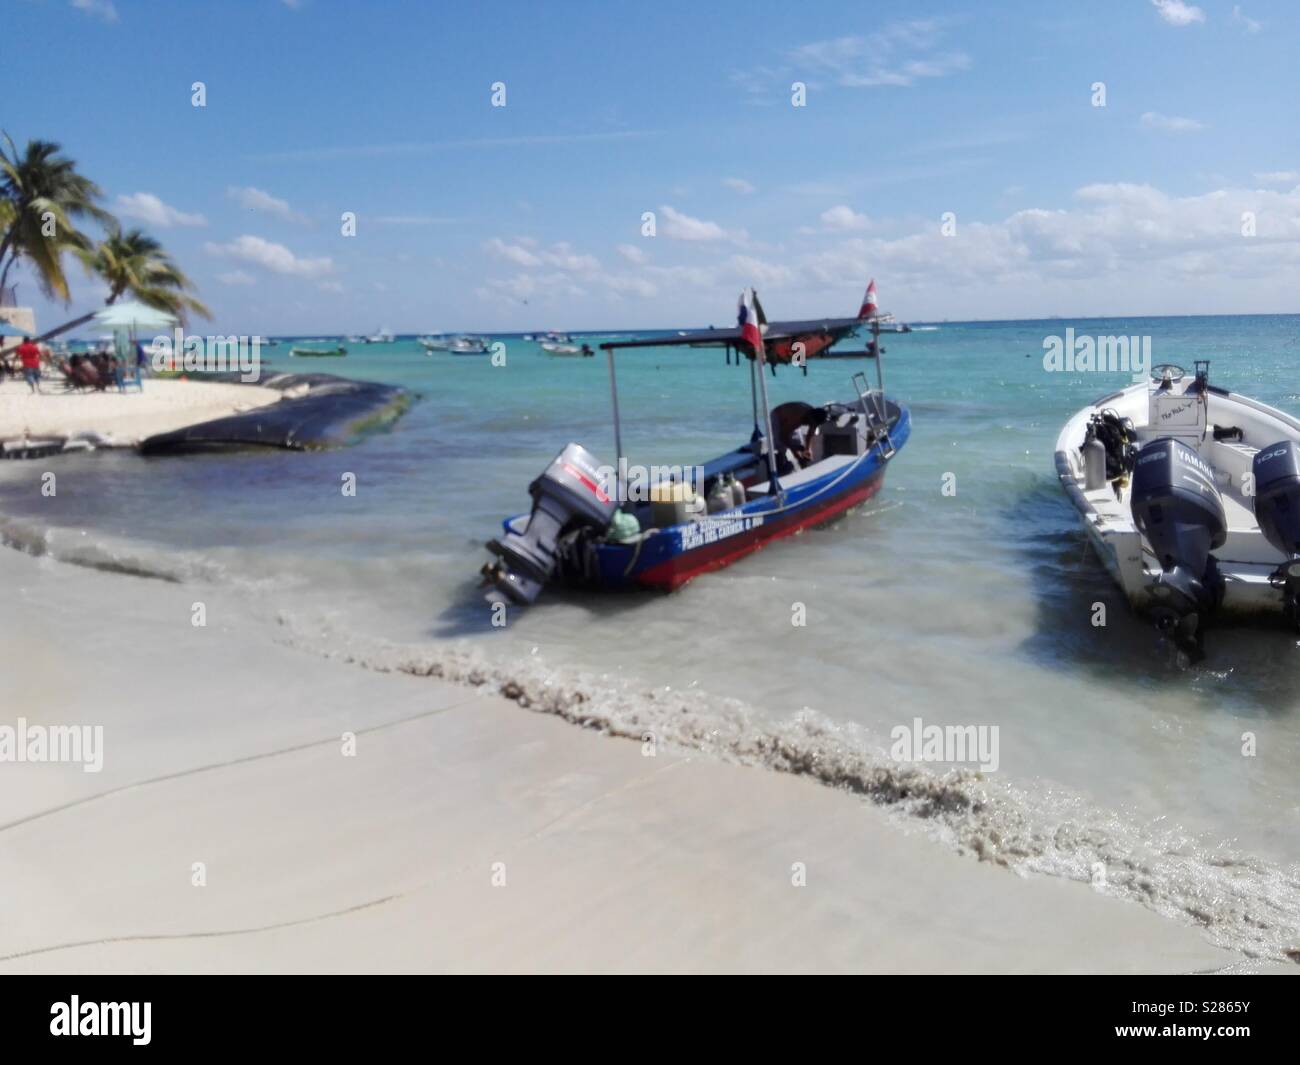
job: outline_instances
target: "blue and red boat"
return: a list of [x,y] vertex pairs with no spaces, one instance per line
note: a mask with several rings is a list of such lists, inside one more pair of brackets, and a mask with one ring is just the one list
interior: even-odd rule
[[[752,290],[742,295],[738,328],[601,344],[609,359],[618,464],[607,467],[577,443],[569,443],[530,487],[533,511],[505,520],[503,537],[487,544],[497,559],[482,569],[491,602],[532,603],[545,585],[558,583],[599,588],[647,587],[670,591],[700,575],[730,564],[771,541],[829,521],[871,498],[882,486],[887,465],[911,435],[908,409],[884,394],[880,325],[892,319],[876,312],[873,281],[858,317],[768,324]],[[749,442],[698,467],[628,467],[622,447],[613,353],[621,349],[667,345],[723,347],[749,359],[755,423]],[[769,410],[764,366],[805,365],[810,357],[869,358],[877,363],[874,388],[863,373],[853,374],[855,399],[816,406],[794,401]],[[867,326],[873,338],[864,350],[830,352],[831,345]]]

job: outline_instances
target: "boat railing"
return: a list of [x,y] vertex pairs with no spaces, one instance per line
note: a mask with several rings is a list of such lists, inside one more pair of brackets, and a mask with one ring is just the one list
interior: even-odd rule
[[890,435],[887,402],[882,388],[872,388],[865,374],[857,371],[852,379],[865,418],[869,427],[884,443],[883,458],[891,458],[896,450]]

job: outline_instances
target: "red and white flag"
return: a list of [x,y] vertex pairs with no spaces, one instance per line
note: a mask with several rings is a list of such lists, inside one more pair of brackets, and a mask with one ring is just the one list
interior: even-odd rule
[[878,310],[876,290],[876,284],[873,278],[871,279],[865,293],[864,299],[858,314],[858,319],[867,319],[878,315]]
[[749,343],[758,359],[764,355],[762,326],[766,325],[767,320],[755,291],[751,288],[747,288],[741,293],[738,311],[738,321],[742,339]]

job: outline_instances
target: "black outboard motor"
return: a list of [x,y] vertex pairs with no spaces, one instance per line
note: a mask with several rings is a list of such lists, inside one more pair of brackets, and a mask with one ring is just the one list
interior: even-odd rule
[[500,558],[482,568],[485,583],[493,587],[485,594],[490,602],[511,602],[523,606],[533,602],[558,565],[559,540],[566,532],[585,527],[602,533],[609,525],[619,504],[605,492],[598,460],[578,444],[570,443],[529,487],[534,506],[523,532],[508,532],[502,541],[491,540],[486,547]]
[[1283,591],[1286,614],[1291,623],[1300,626],[1300,501],[1300,444],[1286,440],[1259,451],[1254,457],[1252,470],[1255,484],[1254,508],[1256,520],[1265,539],[1287,558],[1270,577],[1270,583]]
[[1214,471],[1192,448],[1168,436],[1147,443],[1136,456],[1131,497],[1133,519],[1161,563],[1162,572],[1151,591],[1157,603],[1151,611],[1161,631],[1172,634],[1178,646],[1195,658],[1202,657],[1199,623],[1202,617],[1215,609],[1223,598],[1223,581],[1211,552],[1225,543],[1227,532],[1225,511],[1214,480]]

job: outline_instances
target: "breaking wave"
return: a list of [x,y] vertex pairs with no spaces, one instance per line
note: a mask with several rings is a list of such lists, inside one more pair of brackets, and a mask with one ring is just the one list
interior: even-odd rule
[[105,572],[172,583],[206,583],[236,587],[242,584],[252,586],[264,583],[241,577],[236,569],[229,567],[209,556],[195,552],[153,546],[133,540],[113,538],[102,533],[52,526],[43,526],[19,519],[0,515],[0,545],[37,557],[46,557],[62,563]]
[[999,864],[1019,874],[1051,875],[1089,883],[1102,894],[1137,901],[1163,916],[1201,927],[1212,942],[1255,959],[1300,961],[1300,865],[1282,867],[1192,838],[1176,829],[1153,833],[1064,789],[1046,784],[1032,793],[1010,782],[967,769],[940,770],[896,761],[860,725],[835,722],[811,707],[783,722],[770,724],[738,700],[717,698],[699,690],[646,689],[601,677],[554,668],[535,655],[502,667],[473,650],[450,646],[406,645],[350,634],[282,612],[277,617],[287,645],[373,670],[437,678],[501,696],[532,710],[616,737],[660,743],[749,766],[806,776],[873,801],[906,826],[919,826],[962,853]]
[[[436,678],[507,698],[520,706],[616,737],[658,743],[744,765],[801,775],[870,800],[906,828],[919,828],[962,853],[1001,865],[1020,875],[1051,875],[1088,883],[1101,893],[1138,902],[1166,917],[1200,927],[1211,942],[1255,959],[1300,961],[1300,864],[1280,866],[1173,829],[1157,831],[1049,782],[1016,783],[968,769],[941,769],[895,761],[876,737],[860,724],[834,721],[812,706],[775,723],[741,701],[695,688],[649,688],[617,678],[557,667],[536,654],[502,664],[463,644],[403,644],[347,631],[328,616],[276,612],[283,644],[370,670]],[[70,529],[45,528],[0,515],[0,544],[34,555],[102,571],[185,584],[213,584],[244,591],[266,592],[268,580],[250,577],[246,565]],[[254,611],[269,601],[257,594],[247,602]]]

